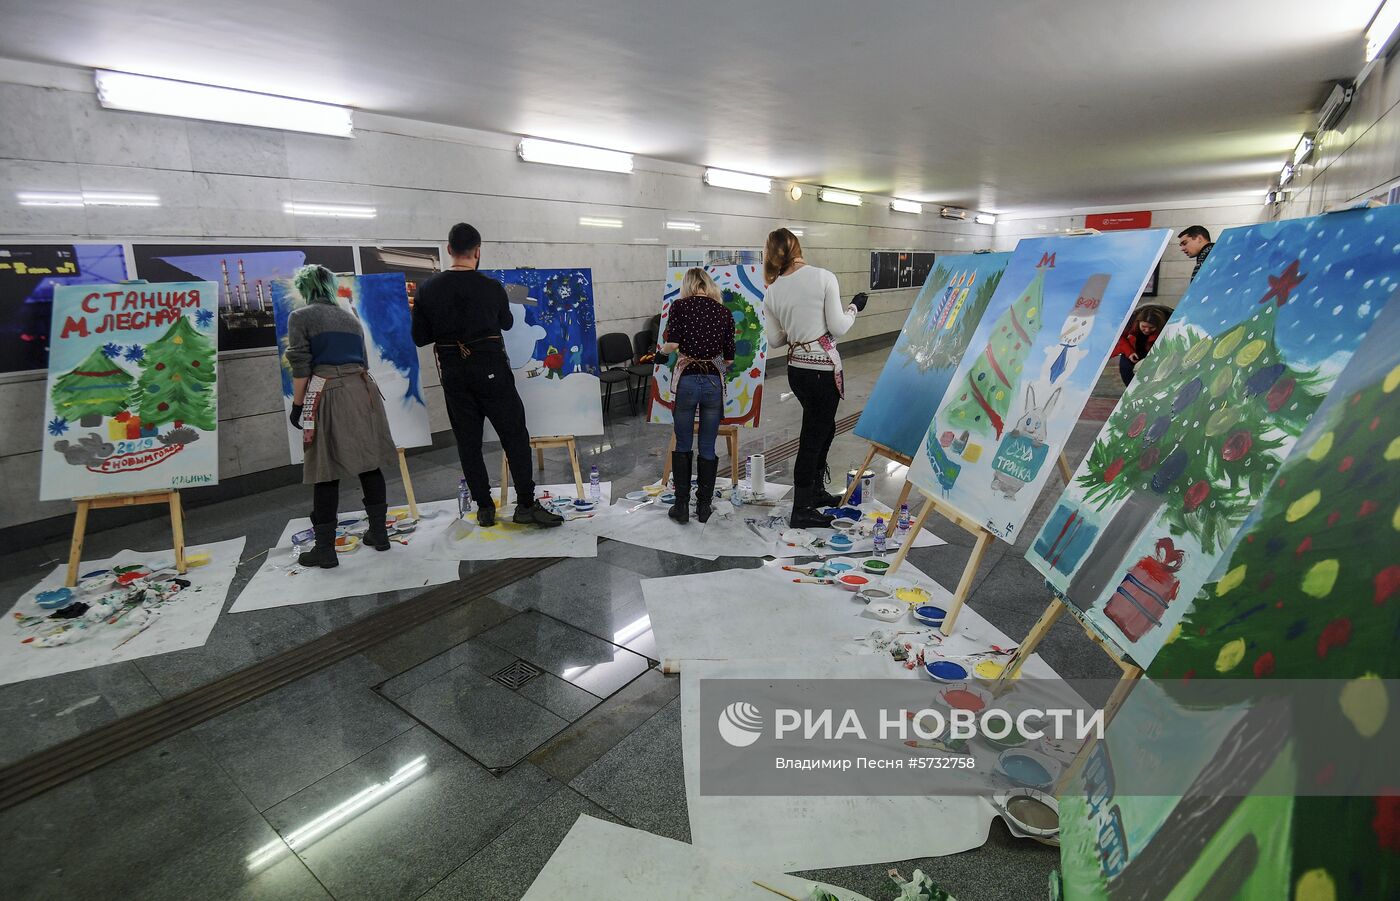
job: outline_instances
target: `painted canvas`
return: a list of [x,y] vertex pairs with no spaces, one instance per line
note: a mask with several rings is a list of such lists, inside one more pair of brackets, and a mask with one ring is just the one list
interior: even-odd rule
[[910,458],[915,454],[958,365],[1011,257],[1010,253],[941,256],[925,281],[854,430],[856,435]]
[[1007,542],[1015,542],[1058,457],[1146,282],[1166,246],[1171,231],[1159,229],[1086,236],[1065,236],[1022,240],[1014,252],[914,456],[908,479],[930,496],[938,497]]
[[[405,278],[400,272],[357,276],[341,276],[338,280],[338,304],[358,317],[363,328],[369,370],[382,394],[392,437],[399,448],[423,446],[432,442],[427,406],[422,388],[418,354],[411,335],[411,312],[408,305]],[[306,303],[289,279],[274,279],[270,284],[270,297],[275,319],[284,410],[290,415],[293,389],[292,373],[286,360],[288,316]],[[303,433],[287,423],[288,440],[292,463],[299,463],[303,458]]]
[[[1189,606],[1178,635],[1164,646],[1107,733],[1107,741],[1061,806],[1066,897],[1221,896],[1250,897],[1394,897],[1400,890],[1400,797],[1388,796],[1227,797],[1190,800],[1132,795],[1136,771],[1165,763],[1233,777],[1292,764],[1293,775],[1318,784],[1352,769],[1336,739],[1344,733],[1380,745],[1385,739],[1386,681],[1400,677],[1400,660],[1392,651],[1400,626],[1400,402],[1400,304],[1392,302],[1382,312],[1277,472],[1277,476]],[[1336,687],[1332,706],[1300,692],[1294,714],[1304,727],[1262,756],[1199,728],[1210,721],[1198,703],[1179,704],[1183,686],[1226,680],[1327,680]],[[1267,724],[1256,724],[1240,738],[1264,735]],[[1226,882],[1233,891],[1209,893]]]
[[[761,413],[764,375],[768,348],[765,335],[761,265],[713,265],[704,267],[720,288],[726,306],[734,318],[736,333],[736,356],[727,374],[722,424],[758,427]],[[649,422],[671,424],[673,420],[674,398],[673,376],[677,355],[673,353],[667,360],[657,362],[649,389]],[[668,268],[661,312],[661,334],[665,335],[671,304],[678,299],[686,268]]]
[[54,290],[39,499],[51,500],[209,485],[218,483],[217,410],[217,287],[210,282],[153,285],[59,285]]
[[[569,269],[519,269],[482,271],[504,284],[511,301],[514,325],[504,336],[506,348],[524,406],[531,436],[603,434],[598,351],[592,274],[590,268]],[[485,435],[489,441],[498,439],[488,421]]]
[[1353,211],[1227,230],[1187,293],[1026,556],[1091,625],[1141,665],[1149,664],[1178,626],[1188,599],[1194,597],[1400,281],[1400,208]]
[[54,289],[59,285],[118,283],[128,278],[124,247],[119,244],[37,244],[0,242],[0,373],[43,369],[47,368]]
[[219,289],[218,324],[221,349],[231,350],[274,346],[277,342],[271,293],[272,282],[279,279],[290,279],[303,264],[320,264],[341,275],[355,274],[355,247],[348,245],[292,245],[258,244],[228,245],[203,243],[187,244],[138,244],[131,245],[136,276],[152,282],[182,281],[196,279],[215,282]]

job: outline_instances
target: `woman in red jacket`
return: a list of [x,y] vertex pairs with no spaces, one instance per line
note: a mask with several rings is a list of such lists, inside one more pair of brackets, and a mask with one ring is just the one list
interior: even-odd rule
[[1134,375],[1136,365],[1147,355],[1167,320],[1167,315],[1160,309],[1153,306],[1137,311],[1115,347],[1113,355],[1119,358],[1120,375],[1125,385],[1129,385]]

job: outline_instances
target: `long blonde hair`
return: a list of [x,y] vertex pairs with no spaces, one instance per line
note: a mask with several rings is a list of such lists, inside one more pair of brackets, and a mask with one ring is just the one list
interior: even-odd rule
[[717,302],[723,303],[723,297],[719,288],[710,275],[704,269],[696,267],[688,270],[683,279],[681,287],[681,296],[685,297],[701,295],[706,296]]
[[802,247],[796,235],[785,227],[770,232],[767,238],[764,255],[764,274],[766,283],[771,284],[790,267],[795,260],[803,255]]

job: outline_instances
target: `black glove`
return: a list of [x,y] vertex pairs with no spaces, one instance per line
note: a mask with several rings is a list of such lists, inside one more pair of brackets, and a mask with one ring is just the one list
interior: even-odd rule
[[291,425],[299,430],[302,429],[301,421],[305,405],[293,403],[291,407],[290,420]]
[[865,292],[861,292],[852,297],[851,304],[856,307],[858,312],[863,312],[868,302],[868,296]]

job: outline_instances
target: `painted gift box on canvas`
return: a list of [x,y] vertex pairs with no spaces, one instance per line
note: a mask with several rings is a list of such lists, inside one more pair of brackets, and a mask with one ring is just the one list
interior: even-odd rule
[[[428,445],[432,441],[427,408],[421,382],[418,354],[411,335],[411,312],[408,305],[405,276],[399,272],[370,275],[338,277],[337,304],[358,317],[363,329],[369,370],[383,397],[386,414],[395,446],[402,448]],[[269,286],[276,330],[284,410],[290,415],[293,388],[291,371],[286,359],[288,319],[292,311],[306,304],[290,279],[274,279]],[[288,440],[292,463],[299,463],[303,458],[303,435],[288,423]]]
[[[1026,557],[1091,624],[1140,665],[1149,664],[1177,628],[1187,601],[1193,598],[1394,291],[1400,278],[1400,207],[1353,211],[1227,230],[1189,290],[1029,550]],[[1322,499],[1304,491],[1287,515],[1300,516]]]
[[905,456],[913,457],[992,296],[1011,257],[1010,253],[941,256],[927,278],[854,429],[856,435]]
[[216,484],[218,478],[217,417],[217,287],[211,282],[189,282],[153,285],[60,285],[55,288],[45,408],[45,437],[41,461],[41,501]]
[[1007,541],[1014,542],[1044,485],[1134,305],[1166,245],[1170,230],[1160,229],[1087,236],[1068,236],[1022,240],[1011,258],[914,456],[908,479],[928,494],[939,498]]
[[[761,288],[761,265],[708,265],[704,267],[716,283],[735,322],[736,353],[727,375],[722,423],[757,427],[761,414],[763,386],[768,346],[764,331],[763,292]],[[673,376],[677,355],[673,354],[656,365],[649,389],[649,422],[669,424],[673,422],[674,397]],[[661,313],[661,336],[663,341],[672,303],[678,299],[686,268],[674,267],[668,269]]]

